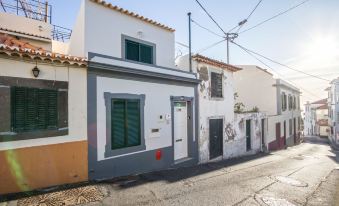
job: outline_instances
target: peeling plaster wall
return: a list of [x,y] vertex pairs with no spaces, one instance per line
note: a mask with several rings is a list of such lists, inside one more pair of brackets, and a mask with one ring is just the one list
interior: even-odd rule
[[[229,138],[225,141],[224,146],[224,154],[223,158],[226,159],[248,155],[252,155],[257,153],[261,151],[262,125],[262,119],[265,119],[264,134],[267,134],[267,118],[265,114],[261,113],[247,113],[243,114],[235,114],[234,119],[234,139]],[[248,151],[246,149],[246,120],[251,120],[251,143],[252,149]]]
[[[193,62],[193,71],[198,73],[198,78],[202,80],[202,81],[198,88],[199,94],[200,129],[199,142],[199,159],[201,164],[210,160],[209,147],[209,119],[223,119],[223,142],[225,142],[227,138],[226,132],[226,128],[231,128],[233,131],[234,107],[234,99],[233,72],[232,72],[215,67],[205,64]],[[210,73],[212,72],[223,73],[223,98],[210,98]]]

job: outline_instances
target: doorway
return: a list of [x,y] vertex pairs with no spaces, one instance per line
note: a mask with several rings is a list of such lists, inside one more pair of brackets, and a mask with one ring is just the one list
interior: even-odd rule
[[178,102],[174,102],[174,160],[177,160],[182,159],[188,157],[188,108],[187,102],[181,101],[176,101]]
[[251,149],[251,120],[246,120],[246,151],[252,150]]
[[209,129],[210,155],[210,159],[213,159],[217,157],[222,156],[223,152],[223,119],[210,119],[209,122]]

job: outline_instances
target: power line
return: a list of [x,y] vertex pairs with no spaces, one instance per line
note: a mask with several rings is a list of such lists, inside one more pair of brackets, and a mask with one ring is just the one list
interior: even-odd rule
[[183,43],[177,41],[174,43],[178,43],[177,44],[186,48],[189,48],[189,46]]
[[320,80],[327,81],[325,82],[329,82],[332,81],[327,79],[311,74],[307,73],[303,71],[295,69],[291,67],[281,63],[277,61],[267,57],[254,51],[244,47],[238,44],[233,41],[230,42],[236,45],[241,48],[248,50],[248,51],[261,57],[274,63],[289,69],[303,74],[306,75],[316,78]]
[[273,19],[278,17],[279,16],[284,14],[302,5],[311,0],[306,0],[290,8],[275,15],[255,25],[239,33],[240,34],[246,32],[255,28]]
[[201,53],[219,44],[225,41],[226,41],[226,39],[222,39],[224,40],[221,40],[210,45],[195,52],[197,53]]
[[[279,75],[279,76],[284,77],[281,73],[278,72],[263,61],[254,55],[248,50],[245,48],[241,47],[237,45],[237,46],[243,50],[248,54],[267,67]],[[314,94],[314,93],[307,90],[302,87],[301,87],[290,81],[286,80],[287,81],[291,84],[298,88],[302,89],[303,90],[311,95],[315,97],[320,98],[319,96]],[[284,79],[286,79],[285,77]]]
[[198,0],[195,0],[204,11],[209,17],[217,26],[226,36],[227,34],[222,28],[211,15],[204,7]]
[[192,22],[198,26],[199,27],[207,31],[212,34],[216,35],[216,36],[224,38],[224,36],[220,35],[205,27],[200,24],[192,19],[191,18],[191,22]]
[[246,19],[241,22],[237,25],[239,25],[238,31],[237,29],[236,33],[239,33],[240,30],[247,21],[248,23],[248,21],[252,15],[261,3],[262,1],[263,0],[259,0],[259,1],[251,12]]

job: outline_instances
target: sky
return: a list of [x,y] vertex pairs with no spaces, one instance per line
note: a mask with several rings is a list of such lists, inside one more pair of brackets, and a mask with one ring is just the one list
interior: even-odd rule
[[[339,0],[310,0],[301,6],[262,25],[239,35],[235,42],[247,48],[295,69],[329,80],[339,77]],[[107,0],[111,3],[155,20],[176,29],[176,42],[188,45],[188,26],[187,13],[191,12],[194,21],[218,34],[222,35],[221,31],[208,17],[194,0]],[[324,89],[329,86],[329,82],[302,74],[266,60],[260,59],[271,68],[269,68],[236,46],[230,45],[230,63],[235,65],[254,64],[271,71],[276,77],[286,79],[302,90],[302,103],[328,97]],[[201,4],[208,10],[224,30],[228,31],[235,26],[242,20],[246,18],[258,2],[258,0],[200,0]],[[193,52],[198,52],[209,57],[226,62],[226,43],[223,42],[205,51],[203,49],[223,39],[193,24],[192,25],[192,46]],[[246,24],[242,28],[240,32],[299,3],[304,0],[263,0]],[[66,27],[72,29],[80,6],[81,0],[48,0],[53,6],[53,24]],[[186,54],[189,49],[176,43],[176,55]]]

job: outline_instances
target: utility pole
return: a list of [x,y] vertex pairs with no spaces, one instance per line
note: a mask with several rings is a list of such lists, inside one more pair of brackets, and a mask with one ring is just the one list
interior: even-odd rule
[[192,52],[191,48],[192,50],[191,39],[191,12],[190,12],[186,15],[188,15],[189,25],[189,69],[191,73],[192,71]]
[[238,37],[238,33],[226,33],[227,48],[227,64],[229,64],[229,42],[234,40],[234,39]]

